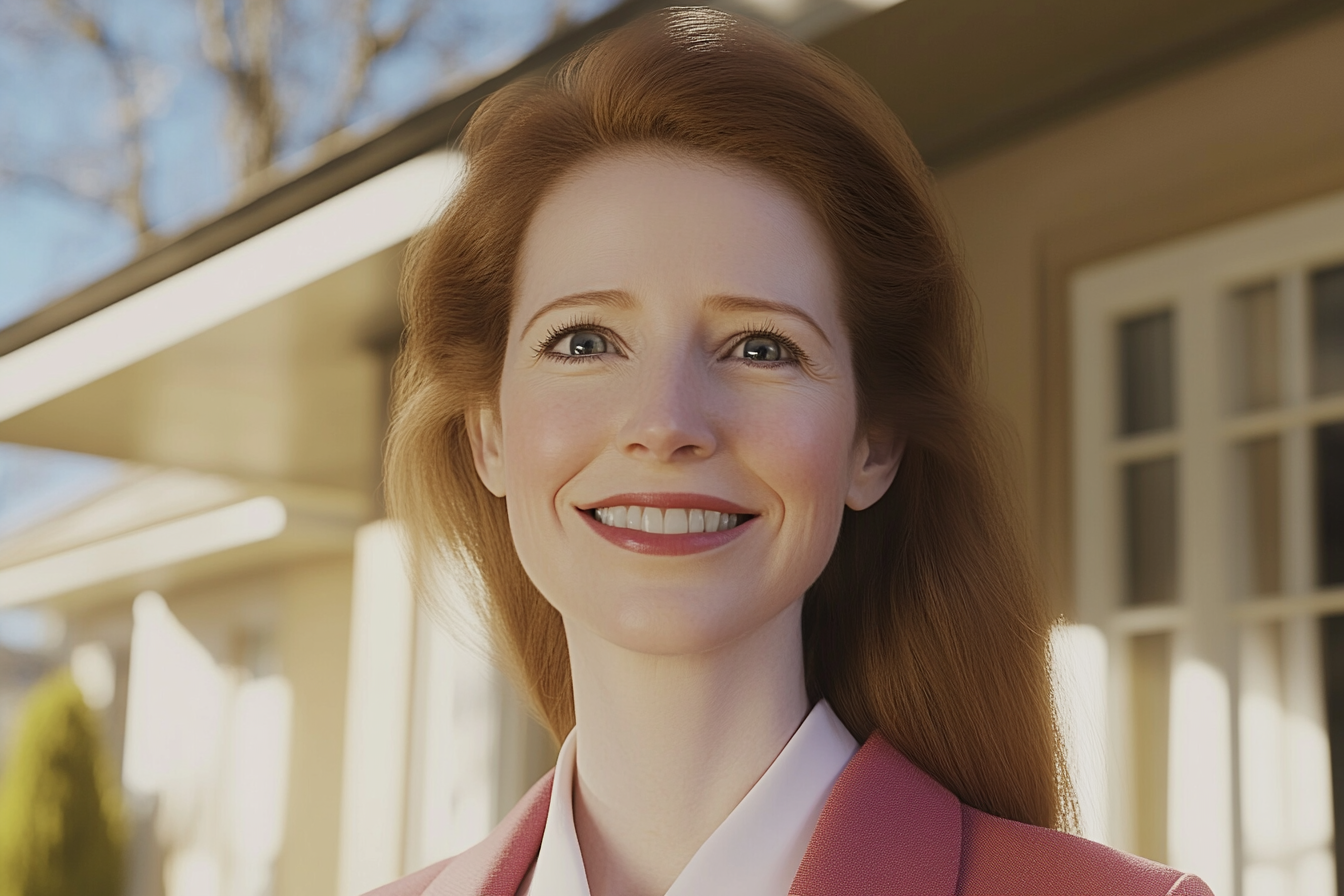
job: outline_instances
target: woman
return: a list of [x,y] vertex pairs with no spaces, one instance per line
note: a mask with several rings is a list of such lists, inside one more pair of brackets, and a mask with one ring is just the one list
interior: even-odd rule
[[976,348],[972,304],[916,152],[884,105],[852,74],[812,49],[718,12],[683,9],[658,13],[601,39],[567,62],[552,80],[508,86],[482,105],[463,136],[468,172],[458,196],[414,248],[405,289],[406,341],[398,369],[387,486],[393,512],[407,523],[423,570],[450,563],[478,575],[478,609],[491,623],[496,648],[562,746],[557,765],[480,846],[377,891],[381,894],[583,894],[1207,893],[1199,880],[1062,833],[1072,805],[1051,705],[1046,659],[1048,622],[973,375]]

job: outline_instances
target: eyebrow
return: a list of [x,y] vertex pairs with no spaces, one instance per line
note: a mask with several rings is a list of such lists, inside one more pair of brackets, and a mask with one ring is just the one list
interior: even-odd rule
[[833,347],[830,340],[820,325],[806,312],[794,305],[755,297],[729,294],[721,294],[708,297],[706,304],[712,308],[722,311],[749,311],[764,312],[792,317],[812,328],[828,347]]
[[531,317],[521,331],[523,335],[530,331],[538,319],[549,313],[571,307],[595,306],[625,309],[633,308],[636,303],[632,295],[624,290],[597,290],[571,294],[556,299],[546,304]]

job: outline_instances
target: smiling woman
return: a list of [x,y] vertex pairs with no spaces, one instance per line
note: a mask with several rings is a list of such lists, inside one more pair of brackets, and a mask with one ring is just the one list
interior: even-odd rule
[[[833,268],[824,235],[794,194],[743,166],[711,165],[691,155],[633,149],[598,155],[565,176],[536,209],[521,246],[512,329],[504,356],[498,405],[476,414],[478,465],[488,489],[506,498],[514,546],[531,581],[564,618],[570,648],[589,631],[633,651],[662,655],[701,655],[743,638],[794,604],[827,563],[846,500],[861,509],[881,495],[895,470],[896,450],[885,444],[885,462],[869,463],[868,438],[857,438],[855,390]],[[625,529],[605,524],[592,511],[607,510],[614,523],[617,506],[625,512]],[[698,511],[702,532],[690,533],[691,513]],[[601,570],[606,587],[590,587],[594,570]],[[647,555],[685,558],[651,565]],[[705,512],[716,525],[713,533],[702,531]]]
[[1198,880],[1061,833],[1073,813],[1046,673],[1048,620],[976,381],[973,307],[917,156],[890,113],[856,77],[819,53],[723,13],[686,9],[661,12],[596,41],[548,80],[513,84],[484,103],[464,134],[467,176],[455,200],[415,246],[404,297],[407,326],[387,461],[391,509],[409,524],[424,592],[446,560],[474,571],[500,660],[511,669],[562,746],[555,770],[475,849],[389,886],[381,893],[644,894],[1208,892]]

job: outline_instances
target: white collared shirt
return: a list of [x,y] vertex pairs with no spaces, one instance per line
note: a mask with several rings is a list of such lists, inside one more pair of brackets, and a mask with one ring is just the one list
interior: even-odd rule
[[[823,807],[838,777],[859,747],[857,742],[823,699],[813,709],[756,784],[695,853],[665,896],[785,896],[802,860]],[[563,743],[558,757],[546,823],[537,859],[518,896],[591,896],[575,828],[572,807],[576,745],[574,730]]]

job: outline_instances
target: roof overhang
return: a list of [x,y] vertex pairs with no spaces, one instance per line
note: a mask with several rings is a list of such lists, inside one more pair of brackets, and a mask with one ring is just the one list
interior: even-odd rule
[[406,241],[431,220],[450,195],[461,165],[460,154],[439,150],[404,163],[124,299],[0,357],[0,421],[6,421],[172,347]]
[[1328,14],[1344,11],[1344,0],[958,0],[908,0],[832,30],[814,42],[863,74],[900,118],[926,160],[936,171],[958,165],[1099,104],[1272,38]]

